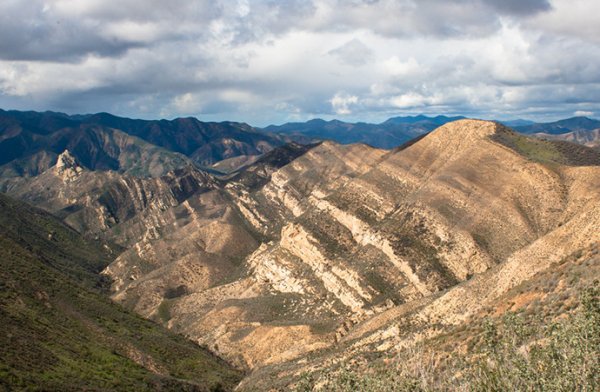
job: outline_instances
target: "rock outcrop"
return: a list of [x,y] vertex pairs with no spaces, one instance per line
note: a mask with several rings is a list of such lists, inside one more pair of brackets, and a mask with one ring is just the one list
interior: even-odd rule
[[76,159],[72,156],[68,150],[66,150],[58,156],[57,161],[54,167],[54,170],[57,176],[61,176],[64,182],[69,182],[74,180],[82,173],[83,169],[79,164]]

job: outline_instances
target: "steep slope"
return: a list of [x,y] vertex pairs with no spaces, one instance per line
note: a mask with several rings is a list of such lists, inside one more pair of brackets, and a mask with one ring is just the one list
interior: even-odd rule
[[[258,274],[251,272],[251,265],[244,260],[258,248],[260,241],[265,241],[281,227],[290,213],[279,199],[269,201],[261,192],[261,210],[273,217],[269,225],[260,226],[254,215],[261,213],[245,203],[254,203],[250,195],[270,186],[253,189],[256,185],[264,182],[263,173],[257,173],[257,180],[249,180],[249,176],[258,170],[248,170],[243,173],[243,182],[228,182],[224,190],[209,192],[189,199],[184,203],[165,212],[155,220],[166,224],[156,228],[161,233],[168,233],[157,240],[142,240],[118,257],[105,272],[116,279],[114,298],[148,317],[163,321],[174,330],[185,334],[221,353],[242,366],[251,366],[281,356],[293,356],[307,349],[323,346],[321,336],[310,333],[312,328],[331,329],[336,325],[331,320],[332,312],[320,306],[311,292],[308,304],[298,293],[274,293]],[[331,181],[343,174],[366,169],[360,162],[366,152],[373,158],[385,152],[358,145],[343,149],[334,164],[327,152],[336,150],[337,146],[326,143],[310,150],[287,166],[293,172],[310,163],[314,171],[307,170],[302,180],[307,187],[324,186],[335,186]],[[314,173],[322,169],[323,159],[329,162],[327,176],[315,177]],[[295,339],[301,339],[306,347],[292,345]],[[281,345],[265,344],[270,339],[276,339]],[[327,295],[326,290],[320,289],[321,294]],[[258,344],[257,339],[262,339],[266,342]]]
[[[565,145],[528,139],[492,122],[468,120],[448,124],[413,143],[390,152],[361,145],[342,146],[329,142],[324,142],[270,175],[256,187],[232,180],[221,190],[189,198],[185,206],[173,207],[157,220],[174,222],[164,216],[186,217],[159,230],[170,233],[167,238],[140,242],[119,257],[105,272],[117,280],[114,298],[146,316],[163,320],[169,327],[207,345],[236,363],[254,368],[290,360],[312,350],[330,347],[343,339],[358,324],[403,305],[410,307],[434,298],[454,287],[460,287],[504,265],[518,265],[522,257],[538,260],[531,255],[515,257],[557,230],[571,244],[557,252],[558,240],[548,243],[545,253],[561,254],[579,245],[577,227],[581,224],[584,242],[596,240],[590,231],[595,221],[584,221],[597,200],[597,184],[592,181],[600,160],[596,151],[572,144]],[[444,304],[434,313],[444,320],[463,320],[463,316],[444,316]],[[220,235],[223,225],[234,225],[241,233]],[[221,267],[236,273],[223,282]],[[211,256],[201,258],[192,274],[195,253]],[[212,224],[217,226],[195,237],[193,233]],[[500,284],[496,275],[491,275],[488,288]],[[184,237],[184,253],[173,252]],[[223,260],[223,254],[231,261],[210,265],[210,260]],[[506,288],[500,288],[487,294],[492,299]],[[189,266],[179,274],[178,262]],[[538,270],[533,267],[523,277]]]
[[[455,236],[465,232],[473,239],[462,239],[462,243],[474,242],[478,253],[487,255],[497,264],[444,291],[396,306],[354,324],[347,323],[340,332],[337,344],[310,356],[310,362],[303,357],[291,362],[263,367],[245,381],[245,385],[264,386],[263,380],[283,380],[279,386],[298,378],[305,371],[333,369],[346,362],[369,361],[376,356],[407,355],[419,344],[429,342],[434,348],[447,340],[435,340],[439,336],[453,330],[463,331],[470,325],[480,325],[485,314],[491,312],[500,315],[514,305],[516,309],[537,299],[553,307],[552,298],[569,301],[574,288],[570,282],[576,282],[583,272],[588,283],[600,277],[597,265],[586,261],[594,259],[600,240],[600,155],[582,167],[571,160],[571,152],[566,155],[542,154],[556,159],[546,159],[542,165],[537,158],[541,153],[523,155],[498,141],[522,137],[496,124],[480,122],[464,121],[442,127],[407,149],[391,155],[363,176],[393,174],[407,183],[411,178],[425,178],[412,193],[403,198],[440,214],[436,219],[439,234],[449,222]],[[548,286],[545,278],[554,266],[562,264],[565,270],[561,283],[554,279],[552,296],[537,292],[535,288]],[[445,252],[437,252],[438,259],[452,271],[452,264],[444,264],[454,252],[455,245]],[[593,150],[575,145],[571,147],[583,154],[593,154]],[[423,215],[423,207],[414,210],[414,205],[409,212]],[[463,256],[461,264],[469,259]]]
[[184,339],[168,333],[156,325],[128,312],[108,300],[100,291],[108,283],[97,274],[113,257],[118,248],[99,242],[89,242],[48,214],[0,194],[0,303],[0,322],[4,330],[0,337],[0,388],[8,390],[173,390],[203,391],[231,389],[241,376],[226,364],[206,351]]
[[278,169],[286,165],[304,154],[317,145],[315,144],[302,145],[297,143],[291,142],[266,153],[249,163],[240,166],[228,176],[222,177],[225,181],[240,183],[247,187],[252,189],[260,187],[270,180],[272,173]]
[[360,123],[348,123],[337,120],[327,121],[316,119],[301,123],[288,123],[278,126],[272,125],[265,128],[266,131],[284,134],[294,140],[304,143],[321,140],[331,140],[342,144],[359,143],[365,143],[380,148],[391,148],[396,147],[418,136],[426,133],[446,123],[457,120],[464,117],[449,117],[443,116],[429,117],[420,115],[405,117],[393,117],[380,124]]
[[[462,390],[514,390],[528,384],[532,390],[545,389],[577,390],[583,384],[594,391],[599,381],[597,372],[599,347],[597,337],[600,298],[600,247],[596,244],[565,257],[540,272],[520,282],[494,300],[477,309],[463,322],[452,324],[431,322],[427,327],[417,320],[424,302],[396,307],[355,326],[337,345],[287,363],[270,365],[258,369],[244,379],[238,390],[287,389],[294,384],[301,390],[363,390],[360,386],[365,381],[371,386],[368,390],[411,390],[418,389],[447,391]],[[491,387],[507,379],[513,378],[513,386]],[[498,363],[498,356],[510,351],[510,357]],[[491,364],[502,368],[494,373]],[[591,292],[587,305],[585,295]],[[557,354],[565,360],[556,361]]]

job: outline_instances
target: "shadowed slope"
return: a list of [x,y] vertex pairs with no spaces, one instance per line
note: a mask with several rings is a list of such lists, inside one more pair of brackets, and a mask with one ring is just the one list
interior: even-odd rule
[[3,329],[0,339],[0,386],[8,389],[79,390],[169,390],[208,391],[218,387],[231,388],[239,378],[238,374],[217,358],[182,338],[169,334],[158,326],[126,311],[111,302],[97,290],[106,284],[97,272],[111,261],[116,249],[100,242],[88,242],[51,216],[0,194],[0,258],[2,265],[0,272],[0,318]]

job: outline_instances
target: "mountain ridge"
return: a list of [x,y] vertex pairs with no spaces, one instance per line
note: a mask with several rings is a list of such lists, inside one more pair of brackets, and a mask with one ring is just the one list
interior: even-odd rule
[[515,127],[515,129],[523,133],[529,134],[534,133],[540,133],[553,134],[551,135],[566,133],[576,131],[589,131],[600,128],[600,120],[593,119],[583,116],[578,116],[553,122],[545,123],[541,123]]

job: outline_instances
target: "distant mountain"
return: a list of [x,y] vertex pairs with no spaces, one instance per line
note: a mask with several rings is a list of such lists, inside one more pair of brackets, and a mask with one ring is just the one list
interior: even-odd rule
[[193,165],[192,161],[183,154],[170,151],[114,128],[95,123],[83,123],[60,113],[47,112],[43,113],[31,112],[10,112],[0,111],[0,172],[3,177],[36,176],[54,164],[59,154],[68,149],[84,167],[94,170],[113,170],[139,176],[160,176],[171,170]]
[[419,116],[393,117],[380,124],[373,124],[361,122],[357,123],[350,123],[337,120],[326,121],[321,119],[315,119],[302,123],[288,123],[281,125],[272,125],[264,128],[267,132],[281,133],[296,141],[303,143],[311,141],[329,139],[343,144],[364,143],[375,147],[388,149],[399,146],[416,137],[425,134],[446,123],[464,118],[465,117],[448,117],[444,116],[428,117],[420,114]]
[[198,391],[231,390],[241,375],[225,363],[199,346],[125,310],[108,299],[106,290],[108,281],[98,273],[116,256],[117,247],[98,241],[88,241],[47,213],[0,194],[0,323],[2,330],[0,337],[0,390],[45,390],[64,391],[87,390],[147,390]]
[[144,177],[155,177],[163,175],[172,170],[192,165],[208,165],[224,159],[239,156],[253,156],[262,154],[285,143],[280,137],[263,133],[245,124],[228,122],[218,123],[205,123],[193,118],[181,118],[170,121],[166,120],[147,121],[122,118],[105,113],[71,116],[62,113],[48,112],[25,112],[0,110],[0,173],[4,176],[31,176],[39,174],[53,165],[58,155],[68,149],[84,167],[94,170],[112,170]]
[[258,155],[271,150],[275,147],[284,144],[283,140],[275,135],[267,134],[245,123],[227,122],[203,122],[191,117],[171,120],[141,120],[118,117],[107,113],[98,113],[98,114],[78,116],[84,124],[98,124],[121,130],[126,133],[138,137],[158,146],[186,155],[199,165],[209,165],[224,159],[244,155]]
[[526,126],[535,124],[535,122],[533,121],[522,119],[515,119],[517,120],[498,121],[504,125],[512,128],[522,126]]
[[[466,118],[462,116],[449,117],[441,115],[433,117],[422,115],[393,117],[379,124],[363,123],[365,122],[352,123],[335,120],[327,121],[320,119],[315,119],[304,122],[298,122],[267,126],[264,130],[269,132],[278,133],[292,140],[302,143],[307,143],[322,140],[331,140],[342,144],[363,143],[379,148],[389,149],[400,146],[414,138],[425,134],[447,123]],[[499,122],[522,133],[531,134],[547,134],[554,135],[580,131],[580,134],[557,139],[578,142],[591,146],[595,145],[594,136],[582,134],[600,128],[600,121],[583,117],[576,117],[549,123],[536,123],[530,120],[518,119]]]
[[522,133],[531,134],[535,133],[560,134],[578,131],[589,131],[600,128],[600,120],[591,119],[586,117],[575,117],[548,123],[538,123],[520,126],[515,126],[514,129]]
[[423,115],[419,115],[417,116],[405,116],[393,117],[385,121],[384,124],[418,124],[427,125],[431,124],[439,126],[446,124],[446,123],[466,118],[464,116],[460,116],[448,117],[443,115],[439,115],[435,117],[430,117]]

